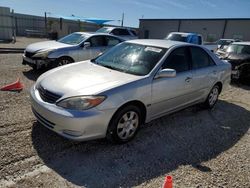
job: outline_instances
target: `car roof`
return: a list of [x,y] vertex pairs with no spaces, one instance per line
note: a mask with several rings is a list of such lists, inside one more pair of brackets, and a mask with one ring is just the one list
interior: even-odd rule
[[92,36],[110,36],[115,37],[120,39],[122,39],[117,36],[106,33],[102,33],[90,32],[73,32],[76,33],[86,35],[89,37]]
[[168,34],[175,34],[188,35],[195,35],[193,34],[197,35],[201,36],[202,35],[198,33],[188,32],[171,32]]
[[237,39],[226,39],[222,38],[224,39],[218,39],[221,41],[225,41],[230,40],[231,41],[235,41]]
[[161,39],[133,39],[135,40],[130,40],[126,42],[132,43],[144,45],[148,46],[152,46],[164,48],[169,48],[176,45],[186,45],[193,46],[188,43],[176,41],[173,41]]
[[120,29],[125,29],[132,30],[134,29],[126,27],[122,27],[116,26],[118,27],[110,26],[105,26],[101,28],[117,29],[117,28]]
[[245,45],[250,45],[250,42],[248,41],[246,42],[233,42],[232,44]]

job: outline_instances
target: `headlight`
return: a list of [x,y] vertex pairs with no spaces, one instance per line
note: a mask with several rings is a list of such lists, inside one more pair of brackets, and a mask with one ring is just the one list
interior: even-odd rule
[[79,96],[77,97],[73,97],[67,98],[62,100],[57,103],[56,104],[56,105],[67,109],[76,110],[86,110],[94,107],[98,105],[104,101],[106,97],[104,96]]
[[33,56],[33,57],[46,58],[49,54],[50,53],[54,50],[45,50],[43,51],[39,51],[34,55]]

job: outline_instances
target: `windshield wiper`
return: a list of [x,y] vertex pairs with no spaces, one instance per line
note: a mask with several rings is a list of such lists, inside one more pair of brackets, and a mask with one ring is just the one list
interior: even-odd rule
[[118,70],[114,67],[109,65],[98,64],[100,65],[107,68],[114,70]]

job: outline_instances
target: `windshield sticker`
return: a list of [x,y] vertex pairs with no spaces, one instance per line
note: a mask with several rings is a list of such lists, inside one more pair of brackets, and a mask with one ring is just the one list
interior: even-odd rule
[[147,47],[143,50],[146,51],[150,51],[154,52],[159,53],[163,50],[162,49],[154,47]]

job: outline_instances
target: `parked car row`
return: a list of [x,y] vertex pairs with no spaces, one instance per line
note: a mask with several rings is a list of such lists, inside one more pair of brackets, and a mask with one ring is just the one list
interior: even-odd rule
[[[212,52],[200,45],[167,40],[161,40],[139,39],[126,41],[113,35],[100,33],[84,33],[76,32],[57,41],[51,41],[34,44],[27,47],[24,54],[24,63],[37,67],[47,65],[59,66],[41,75],[31,89],[31,103],[33,112],[39,122],[49,129],[67,138],[78,141],[96,139],[105,137],[117,143],[124,143],[130,141],[137,133],[140,127],[145,123],[162,116],[182,109],[192,105],[199,104],[206,108],[213,108],[217,101],[219,94],[230,84],[231,65],[220,59]],[[81,62],[68,64],[75,61]]]
[[[229,62],[232,66],[232,79],[236,79],[237,80],[239,79],[243,81],[250,80],[250,42],[241,42],[241,40],[237,39],[221,39],[216,42],[216,47],[208,45],[203,45],[207,48],[212,51],[220,58]],[[168,40],[185,42],[194,44],[201,45],[203,44],[203,40],[201,35],[196,33],[173,32],[172,32],[168,34],[168,36],[164,39]]]

